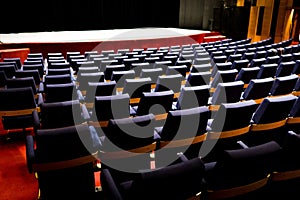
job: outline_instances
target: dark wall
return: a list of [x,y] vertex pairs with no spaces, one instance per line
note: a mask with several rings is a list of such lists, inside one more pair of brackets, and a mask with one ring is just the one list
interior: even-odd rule
[[235,40],[238,40],[247,38],[248,27],[250,14],[250,7],[246,6],[242,7],[238,7],[234,6],[232,7],[225,7],[214,8],[214,23],[213,30],[218,31],[222,34],[226,36]]
[[26,32],[47,31],[91,30],[108,29],[148,27],[179,27],[179,8],[180,0],[85,0],[80,2],[76,1],[50,0],[46,1],[30,0],[25,1],[5,1],[1,6],[0,18],[1,18],[0,32],[3,33]]

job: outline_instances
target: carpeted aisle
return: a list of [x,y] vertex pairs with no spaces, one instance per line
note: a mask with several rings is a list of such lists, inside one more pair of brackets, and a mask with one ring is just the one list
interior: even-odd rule
[[34,175],[29,173],[26,166],[26,156],[25,139],[23,135],[19,136],[12,137],[10,140],[6,140],[6,135],[1,130],[0,135],[0,200],[36,200],[38,196],[38,186],[37,181]]

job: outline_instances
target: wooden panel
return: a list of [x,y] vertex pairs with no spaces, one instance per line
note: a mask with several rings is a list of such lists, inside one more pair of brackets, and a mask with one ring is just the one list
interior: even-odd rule
[[237,2],[236,6],[241,7],[239,6],[244,6],[244,0],[237,0]]
[[1,49],[0,52],[0,61],[2,62],[4,58],[20,58],[21,62],[23,63],[26,58],[27,58],[28,54],[29,52],[30,54],[30,49],[28,48],[22,48],[18,49]]
[[269,37],[270,33],[270,29],[272,20],[273,8],[273,3],[271,4],[265,5],[265,9],[264,16],[262,32],[261,36],[262,38],[260,39],[265,39]]
[[289,31],[291,24],[292,19],[291,18],[289,23],[289,21],[290,15],[288,14],[292,12],[287,10],[286,11],[286,6],[287,0],[280,0],[279,10],[278,11],[277,26],[275,34],[274,42],[279,42],[286,39],[289,39]]
[[255,39],[256,28],[258,13],[258,7],[254,6],[252,6],[250,12],[250,16],[248,30],[248,34],[247,38],[252,38],[252,41],[256,40]]

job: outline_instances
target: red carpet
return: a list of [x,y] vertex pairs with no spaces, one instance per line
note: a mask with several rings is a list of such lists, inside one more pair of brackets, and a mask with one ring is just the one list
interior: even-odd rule
[[0,200],[33,200],[37,199],[38,195],[38,186],[37,181],[34,175],[29,173],[26,166],[25,142],[24,138],[14,138],[8,141],[5,139],[5,135],[1,133],[0,144],[0,192]]
[[[0,122],[0,200],[36,200],[38,196],[38,184],[37,180],[34,175],[29,173],[27,169],[26,162],[26,154],[25,135],[20,132],[10,132],[11,139],[7,141],[7,132],[2,129],[2,125]],[[100,186],[100,172],[95,172],[95,186]]]

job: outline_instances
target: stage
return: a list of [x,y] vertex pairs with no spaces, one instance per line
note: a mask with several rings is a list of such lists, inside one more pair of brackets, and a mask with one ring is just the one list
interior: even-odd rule
[[29,48],[31,53],[42,52],[44,56],[49,52],[61,52],[64,54],[70,51],[78,51],[82,53],[86,51],[99,50],[97,51],[106,50],[111,50],[141,48],[157,47],[199,43],[224,39],[225,37],[216,32],[202,30],[198,30],[175,28],[138,28],[134,29],[122,29],[100,30],[78,31],[68,31],[46,32],[18,33],[0,34],[0,49],[12,49]]

